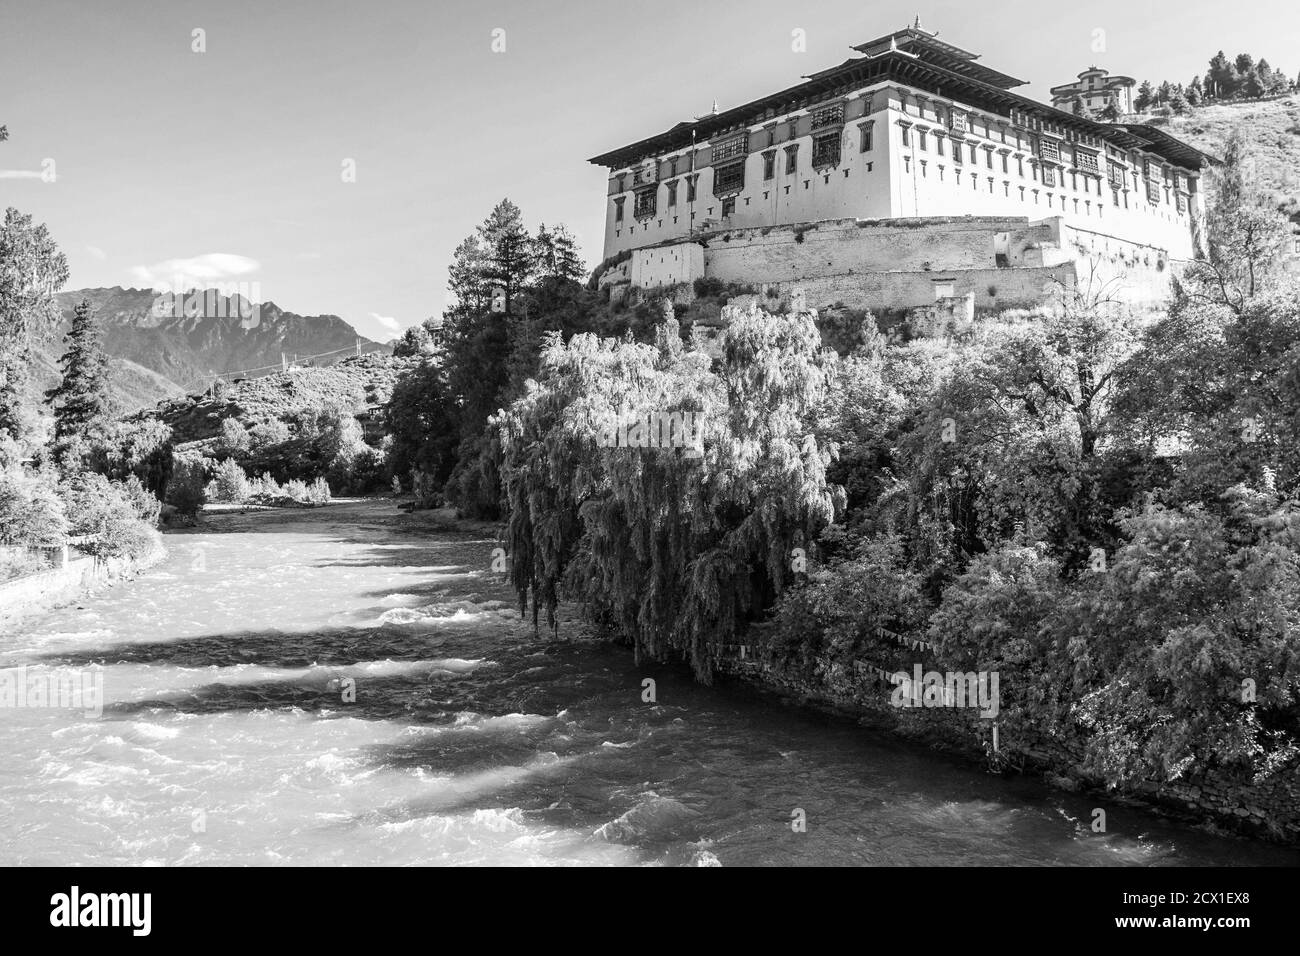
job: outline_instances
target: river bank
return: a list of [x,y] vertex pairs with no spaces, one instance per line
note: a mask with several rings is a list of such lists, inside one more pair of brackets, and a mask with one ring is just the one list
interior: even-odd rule
[[81,554],[69,557],[59,566],[0,583],[0,630],[17,627],[24,619],[31,619],[87,597],[97,588],[106,587],[134,576],[163,560],[166,549],[160,544],[144,557],[104,557]]
[[[470,530],[417,533],[393,501],[373,500],[288,511],[230,514],[167,536],[167,558],[85,602],[31,620],[0,637],[0,669],[24,668],[28,677],[83,670],[102,675],[102,716],[53,707],[0,710],[0,863],[107,865],[417,865],[440,864],[629,865],[1296,865],[1295,850],[1214,834],[1125,804],[1049,788],[1029,777],[1001,777],[961,760],[811,709],[784,706],[772,694],[727,681],[705,688],[682,667],[635,663],[626,648],[595,639],[567,613],[557,641],[521,621],[505,576],[493,571],[495,536]],[[1090,829],[1098,805],[1108,811],[1106,832]],[[798,810],[807,828],[791,829]]]
[[[718,668],[721,674],[755,688],[772,693],[791,706],[812,708],[909,741],[915,746],[941,750],[995,772],[1022,774],[1059,790],[1089,795],[1099,801],[1122,801],[1158,812],[1189,825],[1300,847],[1300,770],[1284,768],[1263,782],[1226,770],[1167,783],[1139,779],[1122,788],[1111,789],[1083,768],[1083,738],[1054,736],[1022,727],[993,739],[993,723],[964,710],[945,708],[897,708],[891,701],[892,684],[882,683],[877,675],[850,671],[829,661],[820,661],[812,679],[803,674],[786,671],[755,656],[757,643],[745,645],[745,657],[738,646],[727,648]],[[446,508],[441,512],[415,512],[410,516],[409,529],[496,531],[485,522],[466,522],[459,528]]]

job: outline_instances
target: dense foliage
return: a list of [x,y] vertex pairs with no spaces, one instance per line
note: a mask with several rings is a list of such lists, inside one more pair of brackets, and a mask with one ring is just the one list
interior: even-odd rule
[[[1295,765],[1300,727],[1300,344],[1300,296],[1277,264],[1286,222],[1252,185],[1244,143],[1231,142],[1209,199],[1203,260],[1186,270],[1165,313],[1132,314],[1103,287],[1062,288],[1049,304],[927,338],[886,341],[871,320],[836,309],[820,316],[791,299],[779,314],[725,307],[722,335],[710,344],[678,323],[726,299],[727,289],[697,288],[690,307],[643,301],[617,307],[565,277],[538,277],[514,209],[504,203],[458,252],[445,336],[395,392],[389,414],[394,464],[427,477],[464,511],[503,514],[510,575],[525,613],[555,629],[559,602],[572,599],[599,628],[631,643],[639,657],[686,660],[705,682],[742,641],[787,675],[815,684],[834,673],[927,669],[999,673],[1003,739],[1072,741],[1087,771],[1116,785],[1135,780],[1169,780],[1224,766],[1261,777]],[[509,291],[509,311],[491,311],[503,288]],[[838,351],[825,349],[819,328],[831,332]]]

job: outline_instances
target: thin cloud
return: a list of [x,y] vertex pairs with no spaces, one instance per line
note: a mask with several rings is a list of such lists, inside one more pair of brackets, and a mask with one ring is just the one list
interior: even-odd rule
[[107,258],[107,253],[102,248],[92,245],[86,245],[85,248],[90,255],[96,259],[102,261]]
[[395,334],[400,332],[402,328],[401,325],[396,318],[389,316],[384,316],[374,312],[369,313],[370,318],[382,326],[385,330]]
[[152,265],[135,266],[130,271],[133,278],[149,287],[161,290],[174,289],[179,286],[196,288],[227,281],[259,271],[261,266],[258,261],[248,257],[224,253],[209,253],[188,258],[169,259]]
[[43,173],[39,170],[0,169],[0,179],[42,179]]

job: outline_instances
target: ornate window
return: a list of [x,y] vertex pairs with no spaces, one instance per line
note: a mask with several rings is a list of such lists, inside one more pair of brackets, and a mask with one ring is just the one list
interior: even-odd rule
[[965,133],[968,128],[966,115],[960,111],[953,109],[950,114],[950,128],[955,131]]
[[1098,157],[1096,153],[1076,147],[1075,152],[1075,164],[1078,169],[1088,172],[1099,173]]
[[1126,169],[1116,161],[1112,159],[1107,162],[1107,174],[1109,183],[1116,189],[1122,189],[1126,188]]
[[794,174],[797,170],[798,144],[785,146],[786,160],[785,172],[788,174]]
[[712,151],[712,162],[716,164],[747,152],[747,137],[739,136],[713,146]]
[[844,119],[844,103],[837,103],[815,110],[812,114],[812,129],[817,130],[830,126],[842,124]]
[[653,217],[656,213],[658,188],[655,186],[635,192],[634,218],[641,219]]
[[776,154],[774,149],[763,154],[763,177],[764,181],[772,180],[775,175],[775,160]]
[[812,163],[814,168],[839,165],[841,157],[841,135],[838,129],[815,137],[813,143]]
[[743,189],[744,184],[745,162],[742,160],[714,168],[714,176],[713,189],[715,196],[725,192],[739,191]]
[[1040,157],[1048,161],[1059,162],[1060,158],[1060,153],[1059,146],[1055,141],[1044,138],[1040,139],[1039,152]]
[[1159,184],[1153,180],[1148,180],[1146,189],[1148,201],[1152,203],[1160,203],[1161,191]]
[[1056,171],[1053,167],[1045,166],[1041,166],[1041,177],[1043,185],[1054,187],[1057,185]]

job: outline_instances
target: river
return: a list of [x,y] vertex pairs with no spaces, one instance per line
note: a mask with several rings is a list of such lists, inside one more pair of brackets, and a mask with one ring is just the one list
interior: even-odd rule
[[[23,668],[28,682],[56,673],[102,680],[103,707],[0,709],[0,864],[184,865],[551,864],[643,865],[852,864],[1208,865],[1298,863],[1300,853],[1183,826],[1142,810],[1047,788],[1039,779],[1003,778],[843,720],[791,707],[742,685],[698,686],[683,667],[635,667],[629,649],[587,641],[551,641],[520,621],[503,575],[492,573],[492,540],[464,533],[406,534],[392,502],[368,501],[313,509],[217,517],[201,530],[167,535],[168,558],[143,574],[0,636],[0,668]],[[1106,809],[1106,833],[1091,832],[1095,806]],[[656,679],[656,702],[642,702],[642,679]],[[796,809],[805,814],[806,832],[790,827]]]

